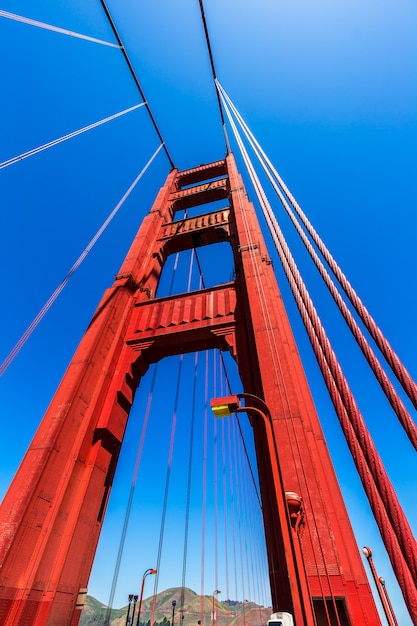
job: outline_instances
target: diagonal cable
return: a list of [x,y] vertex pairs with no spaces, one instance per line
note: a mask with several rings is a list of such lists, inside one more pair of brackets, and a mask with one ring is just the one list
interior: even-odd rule
[[72,276],[79,267],[119,210],[162,148],[162,143],[154,153],[110,214],[68,272],[64,278],[47,301],[43,306],[6,358],[0,366],[0,377],[6,370],[37,326],[41,321],[60,294],[66,286]]
[[66,35],[111,47],[117,48],[121,47],[119,45],[89,36],[73,31],[52,25],[15,14],[0,9],[0,17],[6,18],[40,28]]
[[56,139],[6,160],[0,163],[0,169],[4,169],[16,163],[32,156],[81,134],[106,123],[126,114],[143,106],[147,103],[141,103],[134,106],[107,117],[103,119]]

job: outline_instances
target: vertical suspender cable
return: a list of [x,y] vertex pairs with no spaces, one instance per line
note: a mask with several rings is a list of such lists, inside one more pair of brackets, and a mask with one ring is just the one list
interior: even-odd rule
[[207,453],[208,421],[209,393],[208,377],[209,375],[209,354],[206,350],[205,357],[205,379],[204,402],[204,424],[203,447],[203,464],[202,497],[202,538],[201,542],[202,550],[201,560],[202,564],[201,569],[201,580],[200,595],[201,599],[200,608],[200,620],[203,624],[204,618],[204,584],[205,580],[204,576],[205,572],[205,540],[206,520],[207,498]]
[[173,414],[172,419],[171,431],[167,463],[167,467],[165,483],[165,488],[162,512],[157,560],[156,566],[157,572],[155,577],[154,592],[154,596],[152,605],[151,620],[151,624],[153,624],[156,607],[156,598],[158,586],[164,536],[166,515],[167,510],[169,490],[173,455],[175,436],[177,417],[178,411],[179,395],[181,376],[183,361],[183,355],[180,355],[177,379]]
[[[226,462],[226,441],[225,422],[224,418],[221,422],[222,446],[222,481],[223,495],[224,525],[225,559],[225,568],[226,590],[226,598],[230,599],[229,586],[229,553],[228,530],[228,524],[227,505],[228,501],[227,494],[227,485]],[[230,621],[230,607],[228,604],[227,609],[227,617],[229,623]]]
[[156,364],[153,372],[142,428],[138,450],[136,458],[130,491],[124,521],[113,577],[104,623],[104,626],[109,626],[110,622],[115,592],[118,580],[119,571],[125,543],[126,535],[128,527],[137,479],[145,438],[153,396],[155,385],[158,365]]
[[240,481],[239,480],[240,476],[239,465],[239,440],[236,436],[234,443],[234,451],[233,464],[237,471],[235,471],[236,506],[237,519],[239,550],[239,559],[241,579],[240,581],[241,587],[241,596],[243,601],[245,598],[245,587],[244,564],[243,558],[242,535],[243,534],[242,527],[243,524],[242,519],[242,504],[241,500],[242,496],[242,492],[239,488]]
[[[181,610],[184,608],[186,574],[188,551],[189,514],[190,510],[191,484],[192,477],[193,459],[194,430],[195,422],[197,387],[198,351],[194,356],[193,381],[193,387],[191,413],[190,437],[189,448],[188,474],[187,483],[186,506],[186,513],[184,535],[183,569],[182,578],[182,583],[180,603]],[[192,247],[190,260],[188,277],[187,292],[191,291],[193,262],[197,252]],[[176,260],[178,260],[178,253]]]
[[[262,509],[256,506],[254,491],[251,497],[253,504],[253,510],[257,511],[257,515],[254,517],[253,524],[255,535],[255,564],[257,575],[257,581],[258,603],[260,607],[264,607],[269,606],[270,600],[267,596],[265,588],[265,581],[267,577],[267,568],[265,565],[265,559],[266,555],[264,547],[265,545],[265,534],[262,519]],[[259,624],[263,624],[262,615],[262,608],[260,608],[260,615]],[[262,546],[262,551],[260,548]]]
[[254,601],[259,600],[259,593],[256,595],[256,572],[255,549],[255,505],[253,497],[253,490],[247,465],[244,472],[245,484],[245,491],[247,495],[245,502],[247,513],[245,516],[246,530],[248,538],[247,544],[248,592],[248,598]]
[[[184,355],[180,354],[175,399],[168,459],[164,500],[157,560],[157,574],[155,579],[154,598],[157,592],[164,534],[166,513],[167,509],[171,470],[175,437],[176,424],[180,392],[180,387],[181,377]],[[193,439],[195,416],[195,403],[198,355],[196,353],[194,368],[194,386],[191,419],[188,474],[186,501],[186,511],[184,535],[183,564],[181,598],[180,605],[183,609],[185,590],[185,583],[187,556],[188,540],[188,531],[190,500],[192,468],[192,461]],[[190,291],[191,284],[193,256],[193,250],[192,252],[189,269],[187,290]],[[179,255],[177,253],[174,268],[174,276],[178,266]],[[154,600],[152,608],[151,622],[152,624],[156,607]],[[173,283],[172,279],[170,290],[172,293]]]
[[[261,508],[261,501],[257,484],[254,475],[251,462],[246,446],[243,434],[238,419],[238,424],[242,441],[245,451],[246,458],[251,475],[252,479],[252,483],[260,506]],[[220,352],[220,358],[223,371],[225,378],[225,383],[229,393],[232,393],[232,389],[225,362],[222,352]],[[221,395],[224,395],[223,388],[221,391]]]
[[[232,535],[233,557],[235,591],[236,603],[239,597],[238,588],[237,557],[236,550],[236,536],[235,527],[236,509],[235,505],[236,499],[236,495],[234,486],[232,470],[233,466],[232,455],[232,451],[236,444],[236,440],[235,421],[229,419],[228,422],[229,450],[229,479],[231,503],[231,523]],[[237,604],[235,604],[235,616],[238,617],[237,608]]]
[[190,438],[189,445],[188,474],[187,483],[186,506],[186,515],[184,533],[183,569],[182,576],[182,583],[180,605],[182,610],[184,607],[185,585],[186,579],[186,574],[188,551],[189,514],[190,510],[191,486],[193,463],[194,426],[195,426],[196,399],[197,393],[197,378],[198,356],[198,352],[196,352],[194,358],[193,383],[193,387],[191,413]]
[[250,550],[250,568],[252,583],[252,594],[248,593],[248,597],[259,605],[260,604],[259,585],[256,556],[256,536],[255,513],[255,505],[253,497],[253,492],[247,471],[245,472],[246,480],[246,487],[248,495],[247,502],[247,506],[249,510],[249,514],[246,519],[247,521],[248,531],[250,535],[249,552]]
[[[253,537],[255,533],[255,520],[253,511],[254,507],[253,498],[256,497],[259,511],[261,511],[262,507],[258,487],[255,478],[240,421],[236,414],[236,424],[238,429],[241,447],[246,463],[246,464],[241,463],[241,468],[245,467],[246,471],[241,470],[240,474],[245,480],[245,494],[251,493],[251,501],[252,505],[250,509],[253,519],[252,530]],[[260,574],[259,565],[257,559],[259,551],[251,541],[246,540],[246,552],[249,547],[252,569],[253,591],[255,593],[255,579],[257,580],[258,596],[260,599],[259,584],[259,578]],[[229,597],[228,576],[229,567],[228,564],[228,538],[225,529],[226,570],[227,597]],[[222,353],[220,351],[220,356],[223,373],[225,377],[227,391],[231,392],[231,387]],[[245,534],[248,530],[251,526],[247,516],[244,517],[245,527]],[[249,587],[248,596],[252,598],[251,593],[249,573],[249,565],[247,564]],[[227,489],[226,480],[226,476],[224,471],[224,499],[226,496]],[[223,378],[221,378],[221,384],[220,395],[227,393],[223,387]],[[225,518],[225,528],[227,528],[226,519],[226,501],[224,502]],[[224,436],[224,420],[222,420],[222,439]],[[246,506],[249,506],[248,500],[245,499]],[[246,554],[247,563],[249,557],[248,552]],[[265,542],[265,538],[263,536],[263,546]]]
[[[217,421],[215,417],[213,420],[213,493],[214,525],[214,567],[215,589],[218,589],[218,534],[219,536],[218,529],[218,452],[217,443],[218,439],[217,430]],[[217,373],[216,350],[213,353],[213,396],[217,397]],[[214,622],[214,615],[213,617],[213,624]]]
[[[242,583],[243,609],[245,615],[246,609],[246,598],[251,596],[251,591],[248,562],[248,548],[247,525],[247,509],[248,497],[247,487],[245,483],[245,469],[243,461],[243,453],[242,439],[241,444],[238,449],[238,455],[239,479],[241,498],[241,539],[243,543],[241,548],[242,552],[241,557],[242,561],[241,565],[242,569]],[[245,571],[246,573],[246,584],[245,581]],[[243,620],[246,624],[246,619]]]

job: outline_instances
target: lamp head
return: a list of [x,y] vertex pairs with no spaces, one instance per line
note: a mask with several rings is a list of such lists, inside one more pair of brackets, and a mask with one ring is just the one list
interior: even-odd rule
[[240,401],[237,395],[231,395],[225,397],[219,398],[215,398],[211,399],[210,404],[212,410],[216,418],[227,417],[240,408]]
[[363,547],[362,551],[365,557],[368,559],[372,557],[372,552],[370,548],[365,546],[366,547]]

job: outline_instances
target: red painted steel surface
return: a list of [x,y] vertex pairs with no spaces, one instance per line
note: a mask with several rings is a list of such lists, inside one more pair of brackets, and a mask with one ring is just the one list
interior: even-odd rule
[[[172,171],[139,231],[112,287],[107,290],[32,442],[0,510],[0,625],[77,625],[80,613],[76,597],[86,589],[123,436],[136,388],[150,363],[177,352],[217,347],[236,356],[245,391],[260,396],[269,404],[285,489],[302,496],[304,517],[299,546],[294,544],[287,517],[278,512],[265,428],[253,419],[261,486],[274,610],[291,610],[297,616],[297,626],[311,623],[299,606],[299,590],[294,597],[289,578],[295,576],[301,553],[310,598],[329,598],[345,605],[350,622],[340,619],[340,624],[376,626],[380,623],[303,371],[285,311],[256,217],[235,167],[232,155],[224,161],[180,173]],[[166,256],[173,251],[192,246],[196,235],[200,245],[229,239],[233,250],[237,277],[234,283],[170,298],[155,299],[156,288]],[[206,203],[220,198],[230,201],[230,212],[217,211],[202,218],[174,222],[175,209]],[[215,180],[183,191],[182,187],[211,179]]]

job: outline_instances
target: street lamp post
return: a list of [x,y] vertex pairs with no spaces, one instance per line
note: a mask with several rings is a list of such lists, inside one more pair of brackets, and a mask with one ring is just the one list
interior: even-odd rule
[[172,600],[172,619],[171,626],[174,626],[175,613],[176,601],[177,600]]
[[395,625],[395,626],[399,626],[391,603],[385,584],[385,580],[383,577],[379,577],[379,581],[383,590],[389,609],[392,616],[393,621]]
[[[242,393],[220,398],[212,399],[210,403],[214,415],[219,418],[229,416],[234,412],[250,412],[262,418],[264,424],[271,467],[274,488],[284,552],[286,556],[287,571],[289,586],[289,594],[291,599],[295,622],[307,626],[313,626],[315,622],[304,569],[297,566],[297,560],[295,554],[295,548],[291,531],[281,470],[279,464],[276,442],[273,434],[271,414],[267,405],[261,398],[252,394]],[[262,406],[262,410],[257,406],[241,406],[241,399],[249,399]]]
[[138,601],[138,595],[134,595],[133,597],[133,601],[132,618],[132,624],[133,626],[137,601]]
[[134,597],[133,594],[129,594],[128,597],[128,610],[126,618],[126,626],[130,626],[131,623],[130,618],[130,614],[131,604],[133,600]]
[[215,626],[215,615],[214,600],[216,595],[221,594],[221,591],[219,590],[215,590],[212,595],[212,626]]
[[369,564],[371,571],[377,590],[385,615],[389,626],[398,626],[398,624],[395,616],[390,602],[385,589],[385,580],[378,577],[375,566],[373,562],[372,555],[372,551],[369,547],[365,546],[362,551]]
[[[144,573],[142,578],[141,589],[139,599],[138,611],[137,622],[137,626],[141,625],[140,624],[140,617],[141,613],[143,596],[145,580],[148,575],[152,575],[157,574],[157,570],[156,569],[148,568]],[[133,615],[132,617],[132,625],[133,623]]]

